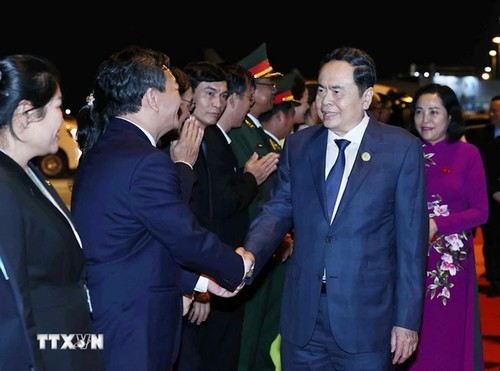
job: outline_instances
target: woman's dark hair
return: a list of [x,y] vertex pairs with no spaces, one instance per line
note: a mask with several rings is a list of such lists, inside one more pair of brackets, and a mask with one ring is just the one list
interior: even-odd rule
[[32,105],[31,111],[35,112],[38,119],[43,119],[46,113],[46,106],[52,99],[60,86],[60,76],[56,68],[49,60],[39,57],[27,54],[18,54],[5,57],[0,62],[0,131],[4,130],[8,127],[12,134],[17,137],[12,126],[12,118],[16,109],[21,101],[26,100]]
[[306,82],[304,78],[298,73],[294,72],[292,72],[294,77],[294,81],[292,87],[292,94],[294,98],[299,102],[302,98],[306,89]]
[[185,72],[179,67],[175,66],[171,66],[170,69],[176,80],[179,86],[179,94],[182,96],[191,86],[189,78]]
[[311,105],[315,100],[318,87],[318,83],[315,81],[306,81],[305,85],[309,92],[308,100],[308,104]]
[[90,149],[104,132],[111,117],[138,112],[141,108],[142,98],[150,87],[162,92],[165,91],[166,78],[164,70],[170,68],[170,58],[162,52],[133,45],[115,53],[100,64],[96,77],[93,93],[87,99],[87,105],[82,108],[77,116],[78,129],[77,140],[83,155]]
[[353,79],[358,88],[360,96],[369,88],[374,86],[377,78],[375,64],[372,58],[363,50],[351,47],[342,47],[336,49],[325,55],[325,56],[320,63],[320,69],[327,63],[333,60],[344,61],[354,67]]
[[460,140],[465,133],[465,122],[463,118],[463,111],[458,98],[454,91],[448,86],[435,83],[430,83],[432,84],[425,85],[419,88],[414,95],[412,103],[410,107],[410,118],[409,127],[410,131],[418,136],[415,125],[414,118],[417,103],[420,97],[425,94],[437,94],[450,117],[450,121],[446,133],[448,142],[452,143]]

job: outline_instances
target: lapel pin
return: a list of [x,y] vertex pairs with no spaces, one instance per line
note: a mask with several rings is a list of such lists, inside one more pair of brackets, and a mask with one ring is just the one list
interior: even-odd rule
[[361,156],[361,159],[366,162],[370,161],[371,157],[371,155],[367,152],[363,152]]

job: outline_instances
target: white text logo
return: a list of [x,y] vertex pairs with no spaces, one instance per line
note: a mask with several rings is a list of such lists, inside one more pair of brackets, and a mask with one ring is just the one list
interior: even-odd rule
[[59,349],[63,350],[66,349],[72,350],[79,349],[103,349],[103,334],[37,334],[37,341],[38,339],[40,349],[50,349],[54,350]]

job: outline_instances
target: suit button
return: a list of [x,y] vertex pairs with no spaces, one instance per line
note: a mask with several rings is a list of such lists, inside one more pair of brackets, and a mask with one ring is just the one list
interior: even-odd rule
[[325,241],[327,243],[332,243],[334,241],[334,237],[332,236],[326,236]]

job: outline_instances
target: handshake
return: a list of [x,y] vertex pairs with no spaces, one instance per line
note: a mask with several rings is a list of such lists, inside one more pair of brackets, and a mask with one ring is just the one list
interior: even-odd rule
[[239,247],[234,251],[242,257],[244,265],[245,273],[242,279],[242,283],[232,292],[223,288],[214,281],[210,279],[208,283],[208,290],[209,292],[218,296],[223,297],[229,298],[234,296],[242,290],[246,283],[252,276],[254,271],[255,263],[255,259],[252,253],[248,252],[243,247]]
[[240,255],[242,256],[244,264],[245,270],[245,274],[242,281],[242,285],[244,285],[246,281],[252,277],[254,271],[255,263],[255,258],[252,253],[248,252],[242,247],[238,247],[235,251]]

